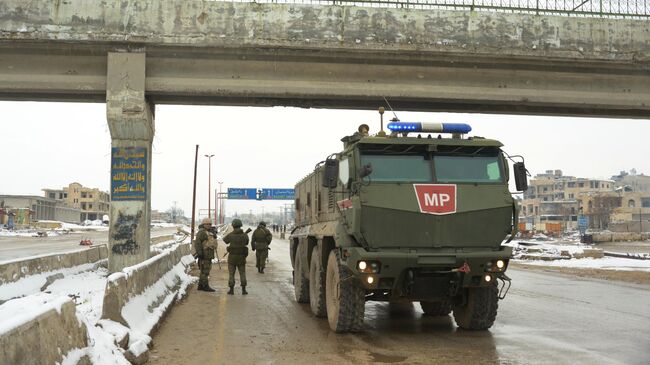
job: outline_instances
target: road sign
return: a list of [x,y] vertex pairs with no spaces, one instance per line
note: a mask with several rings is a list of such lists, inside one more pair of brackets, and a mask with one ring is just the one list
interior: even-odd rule
[[578,228],[580,232],[581,235],[584,235],[589,225],[589,221],[588,216],[580,215],[578,217]]
[[230,199],[242,199],[246,200],[251,199],[256,199],[257,188],[228,188],[228,194],[227,198]]
[[255,188],[228,188],[228,199],[251,200],[293,200],[295,197],[294,189],[277,189],[263,188],[259,189]]
[[588,228],[589,222],[589,220],[587,216],[581,215],[578,218],[578,227],[580,228],[584,228],[584,229]]
[[262,189],[262,193],[261,195],[262,199],[267,200],[293,200],[295,197],[295,193],[294,189],[270,189]]

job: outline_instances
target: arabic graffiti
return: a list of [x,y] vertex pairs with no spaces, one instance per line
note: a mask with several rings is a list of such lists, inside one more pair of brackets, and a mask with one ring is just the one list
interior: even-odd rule
[[124,200],[146,200],[147,168],[147,149],[144,147],[112,147],[111,170],[111,200],[115,201]]
[[136,254],[139,248],[139,246],[135,239],[136,230],[138,225],[138,222],[142,216],[142,211],[140,211],[135,215],[128,215],[121,212],[118,213],[118,218],[114,226],[114,232],[111,238],[116,242],[121,242],[112,244],[112,253],[123,255],[128,254]]

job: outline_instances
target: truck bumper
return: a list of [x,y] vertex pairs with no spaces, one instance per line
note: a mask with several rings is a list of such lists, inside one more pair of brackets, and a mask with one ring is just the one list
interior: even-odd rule
[[[344,263],[350,270],[357,282],[367,290],[376,292],[389,291],[392,297],[406,297],[413,300],[441,298],[456,295],[463,288],[493,285],[498,279],[503,278],[513,251],[510,247],[502,247],[497,251],[463,252],[447,253],[449,252],[431,253],[380,251],[371,252],[359,247],[343,248],[342,256]],[[359,262],[366,262],[366,270],[360,270]],[[502,268],[498,268],[496,263],[500,260],[504,264]]]

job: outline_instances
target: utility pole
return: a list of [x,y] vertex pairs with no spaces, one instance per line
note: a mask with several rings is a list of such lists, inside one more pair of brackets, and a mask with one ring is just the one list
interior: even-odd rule
[[208,157],[209,163],[208,162],[209,170],[209,177],[208,194],[208,219],[212,218],[211,217],[211,159],[214,155],[215,154],[207,155],[206,153],[205,157]]
[[217,222],[217,216],[218,198],[217,189],[215,189],[215,199],[214,197],[215,203],[215,208],[214,223],[215,227],[218,223]]

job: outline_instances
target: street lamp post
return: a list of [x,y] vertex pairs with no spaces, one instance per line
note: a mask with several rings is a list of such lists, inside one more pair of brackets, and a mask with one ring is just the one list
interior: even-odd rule
[[[219,195],[218,193],[219,200],[218,198],[219,203],[219,207],[218,211],[219,215],[219,223],[222,224],[224,223],[223,210],[223,205],[222,186],[223,182],[221,181],[222,182],[218,182],[219,186]],[[217,214],[217,209],[215,209],[215,214]]]
[[208,157],[209,163],[209,176],[208,194],[208,217],[210,220],[211,216],[211,159],[214,155],[215,154],[207,155],[206,153],[205,157]]

